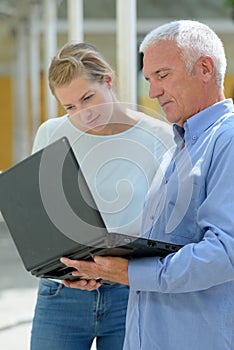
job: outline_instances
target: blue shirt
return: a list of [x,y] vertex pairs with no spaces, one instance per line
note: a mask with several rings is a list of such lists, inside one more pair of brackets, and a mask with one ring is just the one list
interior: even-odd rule
[[220,102],[200,112],[187,120],[184,126],[185,147],[179,133],[179,127],[174,125],[175,138],[177,148],[170,164],[157,173],[145,205],[143,228],[144,236],[185,245],[179,251],[164,258],[157,257],[134,259],[129,262],[130,297],[127,318],[126,340],[124,350],[234,350],[234,184],[234,112],[232,100],[228,99]]

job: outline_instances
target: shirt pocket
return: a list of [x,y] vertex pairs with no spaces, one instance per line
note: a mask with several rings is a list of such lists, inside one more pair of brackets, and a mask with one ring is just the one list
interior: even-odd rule
[[204,234],[198,224],[197,216],[199,207],[204,196],[203,192],[203,187],[201,183],[201,178],[194,167],[189,174],[184,173],[180,179],[180,183],[178,186],[178,191],[173,194],[168,202],[168,208],[166,208],[167,216],[166,221],[165,231],[165,235],[175,241],[175,237],[177,238],[176,241],[180,238],[180,244],[184,244],[193,242],[197,242],[201,240]]

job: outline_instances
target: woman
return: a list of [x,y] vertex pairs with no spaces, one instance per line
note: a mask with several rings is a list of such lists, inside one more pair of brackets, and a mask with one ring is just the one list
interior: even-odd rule
[[[112,231],[137,235],[139,231],[144,198],[162,158],[165,153],[173,144],[171,129],[169,125],[134,110],[130,110],[118,101],[113,89],[114,72],[102,56],[93,46],[83,43],[72,42],[65,45],[52,60],[49,71],[49,82],[51,91],[68,113],[64,116],[47,120],[38,130],[33,147],[34,152],[63,136],[67,136],[70,142],[106,224],[108,230]],[[96,337],[96,345],[98,350],[122,350],[125,330],[125,317],[128,299],[128,287],[119,284],[103,285],[93,291],[67,288],[61,281],[41,279],[39,287],[37,303],[34,316],[31,339],[31,350],[75,350],[87,350],[91,348],[92,342]]]

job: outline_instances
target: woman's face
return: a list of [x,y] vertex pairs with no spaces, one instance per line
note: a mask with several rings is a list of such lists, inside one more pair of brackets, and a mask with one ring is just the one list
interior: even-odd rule
[[105,78],[103,83],[92,81],[83,76],[76,77],[70,84],[55,89],[55,94],[62,105],[65,109],[76,126],[86,132],[92,132],[97,133],[105,128],[111,121],[113,110],[112,78],[108,74]]

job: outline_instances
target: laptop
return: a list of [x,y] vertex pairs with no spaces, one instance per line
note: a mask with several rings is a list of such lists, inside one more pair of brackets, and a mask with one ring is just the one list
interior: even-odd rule
[[26,270],[36,277],[73,280],[78,278],[72,275],[73,268],[64,266],[60,261],[61,256],[73,259],[91,260],[93,255],[116,256],[128,258],[133,258],[151,256],[159,256],[163,257],[180,249],[181,245],[174,244],[112,232],[108,232],[101,214],[98,209],[90,190],[67,138],[63,137],[32,155],[0,174],[0,210],[21,258]]

